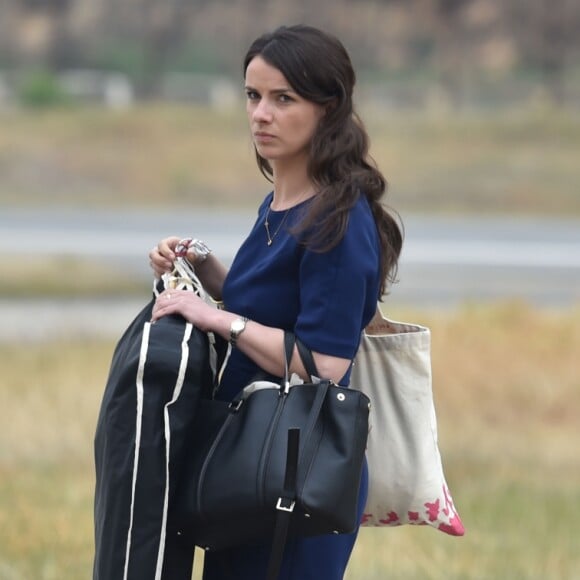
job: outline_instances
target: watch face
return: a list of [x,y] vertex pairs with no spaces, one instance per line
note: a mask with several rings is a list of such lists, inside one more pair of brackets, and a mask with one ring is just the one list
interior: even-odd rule
[[237,319],[232,322],[231,327],[231,331],[235,333],[238,333],[242,331],[245,327],[245,323],[242,319]]
[[199,240],[194,240],[191,244],[191,245],[198,257],[207,257],[207,255],[211,253],[211,252],[207,245],[203,242]]

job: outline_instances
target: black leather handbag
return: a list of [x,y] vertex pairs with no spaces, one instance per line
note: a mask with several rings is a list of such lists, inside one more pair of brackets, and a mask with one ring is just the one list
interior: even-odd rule
[[[230,403],[213,400],[202,401],[197,414],[188,463],[174,506],[172,520],[179,534],[188,534],[198,546],[211,550],[272,539],[276,527],[275,551],[283,548],[286,533],[308,536],[321,534],[353,532],[357,525],[357,504],[367,439],[370,402],[367,396],[357,390],[338,386],[328,380],[289,386],[288,363],[295,344],[295,335],[287,333],[285,337],[286,366],[284,379],[279,384],[267,381],[256,381],[244,389],[240,396]],[[311,353],[300,344],[302,360],[311,378],[318,375]]]

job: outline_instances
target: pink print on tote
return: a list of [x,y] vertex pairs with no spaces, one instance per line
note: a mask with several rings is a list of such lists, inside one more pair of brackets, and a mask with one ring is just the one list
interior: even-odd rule
[[378,517],[371,513],[365,513],[362,518],[361,525],[371,525],[382,526],[398,526],[406,524],[415,525],[429,525],[445,533],[455,536],[460,536],[464,535],[465,530],[460,518],[455,508],[447,487],[444,485],[442,488],[442,495],[436,498],[431,502],[425,502],[419,510],[411,509],[406,512],[406,518],[401,518],[397,512],[392,509],[386,512],[385,517]]

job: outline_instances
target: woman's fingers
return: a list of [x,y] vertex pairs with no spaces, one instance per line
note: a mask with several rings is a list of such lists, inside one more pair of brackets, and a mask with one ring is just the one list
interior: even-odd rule
[[186,290],[177,290],[171,289],[163,292],[158,296],[153,307],[152,318],[152,323],[165,316],[173,314],[180,314],[188,321],[204,331],[207,331],[211,327],[210,320],[215,314],[217,310],[206,303],[193,292]]
[[152,316],[153,321],[157,320],[162,317],[171,314],[179,313],[188,319],[193,315],[192,308],[195,308],[197,297],[193,292],[180,290],[167,290],[158,295],[153,307]]
[[153,307],[152,316],[153,321],[157,320],[163,316],[176,312],[177,312],[180,306],[180,291],[174,290],[169,290],[161,293],[157,298]]
[[157,277],[172,270],[175,257],[174,250],[180,238],[173,236],[161,240],[158,244],[151,249],[149,253],[150,265]]
[[173,236],[161,240],[157,247],[158,253],[165,259],[172,263],[175,259],[175,255],[174,251],[181,238]]

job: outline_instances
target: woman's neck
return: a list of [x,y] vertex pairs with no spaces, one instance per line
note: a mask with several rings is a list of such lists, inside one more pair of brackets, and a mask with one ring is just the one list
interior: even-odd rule
[[274,167],[274,173],[273,177],[274,187],[274,192],[271,206],[273,210],[283,210],[302,202],[311,197],[316,193],[315,188],[305,169],[300,171],[288,169],[284,170],[278,167]]

